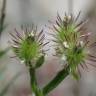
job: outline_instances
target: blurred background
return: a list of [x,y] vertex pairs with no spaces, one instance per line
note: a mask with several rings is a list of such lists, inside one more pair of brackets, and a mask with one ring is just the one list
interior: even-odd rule
[[[37,27],[41,29],[43,28],[44,29],[46,24],[48,24],[48,20],[55,20],[57,15],[57,11],[59,13],[61,17],[63,17],[65,12],[70,13],[74,13],[76,16],[80,10],[82,12],[80,18],[80,19],[84,19],[87,18],[88,20],[88,24],[87,22],[86,26],[88,29],[88,31],[93,33],[93,34],[90,39],[91,40],[93,41],[96,37],[96,0],[7,0],[6,7],[6,12],[5,25],[7,25],[7,26],[2,35],[0,41],[0,49],[5,49],[5,48],[10,46],[9,40],[10,42],[11,38],[9,34],[10,32],[12,33],[14,32],[14,28],[17,28],[18,29],[21,24],[25,24],[25,23],[29,24],[33,22],[37,25],[39,26]],[[22,64],[20,60],[17,58],[10,58],[15,55],[11,52],[13,51],[10,51],[0,59],[0,68],[1,70],[3,66],[3,74],[1,74],[0,79],[0,91],[2,91],[4,87],[8,84],[16,74],[20,73],[20,74],[16,79],[14,83],[12,83],[8,90],[8,92],[4,95],[7,96],[30,96],[31,92],[29,77],[28,72],[24,64]],[[82,76],[80,80],[79,81],[75,81],[71,76],[68,76],[56,89],[51,92],[48,96],[96,96],[96,68],[94,68],[90,67],[89,71],[82,71]],[[58,59],[52,56],[52,51],[51,47],[48,56],[46,56],[46,60],[44,65],[42,67],[37,70],[37,74],[38,82],[41,87],[45,85],[48,81],[52,79],[58,71],[61,65],[60,65]],[[0,0],[0,11],[1,9],[3,0]],[[95,47],[92,51],[92,52],[96,52],[96,51]],[[48,32],[47,27],[44,32]],[[46,36],[46,38],[51,38],[48,36]]]

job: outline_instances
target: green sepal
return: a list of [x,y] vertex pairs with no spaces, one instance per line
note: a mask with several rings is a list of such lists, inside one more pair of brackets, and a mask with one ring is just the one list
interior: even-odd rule
[[42,66],[43,62],[44,64],[45,56],[43,55],[40,57],[39,58],[36,63],[35,68],[40,68],[38,67]]

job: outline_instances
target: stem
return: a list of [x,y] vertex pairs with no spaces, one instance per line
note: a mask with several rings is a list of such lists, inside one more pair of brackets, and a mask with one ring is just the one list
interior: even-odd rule
[[57,87],[69,74],[69,67],[67,65],[67,67],[60,71],[53,79],[53,80],[48,83],[43,89],[43,94],[46,95],[51,91]]
[[32,90],[35,95],[36,96],[44,96],[42,92],[39,88],[37,84],[35,72],[36,71],[35,68],[34,69],[29,61],[29,66],[30,66],[29,70],[30,76],[30,81]]
[[3,30],[4,26],[5,15],[6,5],[6,0],[3,0],[3,3],[1,12],[0,23],[0,36]]

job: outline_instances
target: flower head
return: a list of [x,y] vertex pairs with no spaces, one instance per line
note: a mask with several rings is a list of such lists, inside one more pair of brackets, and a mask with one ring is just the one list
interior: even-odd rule
[[68,67],[69,65],[69,73],[70,73],[77,78],[77,74],[76,71],[78,70],[79,66],[83,68],[86,67],[86,59],[90,60],[95,62],[96,61],[96,57],[90,54],[88,50],[88,49],[92,47],[93,43],[92,45],[89,44],[89,40],[88,38],[90,35],[91,34],[86,31],[88,30],[84,30],[84,25],[86,22],[84,21],[78,22],[78,19],[80,14],[80,12],[76,18],[72,15],[72,14],[68,16],[68,15],[65,14],[65,15],[63,19],[59,16],[59,14],[57,15],[57,19],[55,24],[53,24],[53,31],[57,32],[55,33],[57,34],[52,34],[52,35],[54,39],[53,41],[56,43],[56,47],[55,48],[56,52],[56,56],[60,56],[58,57],[63,58],[62,56],[66,57],[66,63],[64,58],[64,64],[65,62]]
[[[46,42],[44,45],[44,41],[43,43],[45,35],[44,34],[42,29],[40,32],[37,32],[37,27],[33,25],[31,27],[30,25],[26,26],[22,25],[24,26],[21,26],[22,33],[18,32],[15,28],[16,35],[12,34],[11,35],[13,38],[13,42],[12,47],[17,57],[19,57],[23,62],[27,62],[36,63],[38,59],[40,59],[43,55],[44,57],[45,52],[43,48],[46,44]],[[34,64],[33,66],[35,66]]]

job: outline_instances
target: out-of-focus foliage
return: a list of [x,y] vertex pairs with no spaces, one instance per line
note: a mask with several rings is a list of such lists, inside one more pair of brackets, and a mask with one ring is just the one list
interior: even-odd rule
[[8,53],[9,48],[4,49],[6,50],[0,50],[0,58],[2,58],[6,53],[7,51]]
[[[9,89],[12,85],[17,79],[21,74],[20,72],[18,73],[12,77],[12,78],[5,86],[1,91],[0,89],[0,96],[5,96],[5,95],[8,91]],[[0,70],[0,74],[1,78],[3,74],[4,76],[3,71],[4,73],[4,68]],[[1,84],[0,86],[2,86]]]

